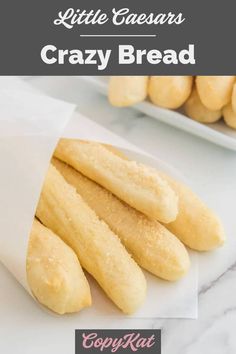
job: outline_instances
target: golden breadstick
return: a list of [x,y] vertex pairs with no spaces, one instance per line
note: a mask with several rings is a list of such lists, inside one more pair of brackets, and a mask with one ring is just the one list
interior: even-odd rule
[[64,243],[61,239],[50,230],[36,220],[34,220],[29,242],[27,260],[27,279],[32,292],[39,302],[57,313],[61,314],[80,311],[83,308],[91,305],[91,298],[89,286],[77,257],[71,248]]
[[125,160],[114,154],[108,149],[101,144],[94,142],[84,142],[77,140],[65,139],[61,139],[54,153],[56,157],[70,165],[88,177],[109,190],[114,194],[131,206],[142,212],[146,215],[150,217],[166,223],[175,220],[178,210],[178,200],[174,192],[169,186],[157,173],[153,173],[144,165],[131,161]]
[[236,112],[233,110],[232,105],[231,103],[229,104],[223,108],[223,115],[225,123],[231,128],[236,129]]
[[68,184],[54,166],[50,165],[44,184],[36,213],[37,217],[46,225],[56,232],[62,239],[74,249],[82,265],[97,281],[107,294],[122,311],[129,314],[137,310],[144,300],[146,293],[146,283],[145,278],[141,270],[125,249],[118,238],[109,228],[104,222],[99,220],[95,213],[84,201],[72,186]]
[[166,175],[162,174],[163,178],[165,178],[179,197],[179,212],[175,222],[164,225],[185,244],[191,248],[200,251],[206,251],[211,250],[220,246],[225,242],[225,235],[223,227],[220,220],[188,187]]
[[236,82],[233,87],[232,98],[232,108],[235,113],[236,113]]
[[221,118],[222,114],[221,110],[214,111],[210,110],[203,105],[200,99],[197,91],[195,87],[190,96],[184,105],[184,109],[187,115],[191,118],[199,122],[206,123],[212,123],[217,121]]
[[[221,246],[225,240],[225,233],[221,222],[219,219],[188,187],[163,173],[159,171],[159,173],[169,184],[178,196],[179,200],[179,212],[175,221],[165,226],[184,243],[191,248],[200,251],[207,251]],[[120,156],[119,151],[115,153],[115,148],[113,148],[113,153]],[[127,159],[127,156],[122,158]]]
[[217,110],[221,110],[224,106],[230,102],[232,93],[233,85],[235,80],[235,76],[197,76],[196,81],[196,85],[199,96],[203,104],[210,110],[216,111]]
[[78,192],[89,206],[95,211],[99,218],[103,219],[118,236],[139,265],[155,275],[164,279],[173,281],[177,280],[186,274],[190,263],[188,254],[182,243],[163,226],[159,222],[150,220],[144,215],[132,208],[105,189],[80,173],[68,165],[55,158],[51,161],[61,173],[68,183],[74,186]]
[[149,81],[148,92],[150,99],[155,105],[166,108],[173,109],[177,109],[186,101],[190,94],[192,89],[193,77],[191,76],[152,76]]
[[110,79],[109,84],[108,97],[111,104],[118,107],[123,107],[133,105],[146,99],[147,93],[148,76],[111,76]]
[[112,145],[107,144],[103,144],[106,148],[115,154],[123,159],[129,160],[126,158],[126,156],[123,152],[119,150],[115,147]]

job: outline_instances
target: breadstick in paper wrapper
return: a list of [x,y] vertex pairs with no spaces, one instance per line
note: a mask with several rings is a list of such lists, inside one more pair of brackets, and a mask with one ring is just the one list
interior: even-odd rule
[[28,282],[32,292],[39,302],[46,306],[50,309],[59,314],[78,312],[83,308],[91,305],[91,298],[90,289],[87,281],[76,255],[72,249],[68,246],[55,234],[35,219],[32,228],[29,240],[27,259],[27,274]]
[[113,231],[117,234],[121,241],[131,254],[139,265],[155,275],[164,279],[173,281],[178,279],[185,275],[189,268],[190,263],[188,254],[185,248],[181,242],[163,226],[159,222],[148,219],[147,217],[120,200],[107,190],[83,175],[68,165],[53,157],[52,163],[60,172],[67,181],[69,183],[75,187],[77,191],[91,208],[95,211],[98,216],[106,222]]
[[136,311],[139,306],[143,303],[146,293],[146,280],[141,270],[128,253],[121,243],[119,239],[109,228],[105,223],[99,220],[95,213],[84,201],[74,188],[66,182],[66,181],[53,165],[50,165],[43,187],[36,213],[37,216],[45,226],[49,227],[65,241],[77,254],[82,266],[94,277],[113,302],[125,313],[130,314]]
[[107,149],[101,144],[93,142],[84,142],[77,140],[61,139],[58,144],[54,153],[56,157],[70,165],[88,177],[109,190],[118,197],[131,206],[142,212],[149,217],[167,223],[175,220],[178,212],[178,199],[175,193],[170,187],[167,182],[160,177],[158,173],[154,173],[143,164],[132,161],[127,161],[116,155]]

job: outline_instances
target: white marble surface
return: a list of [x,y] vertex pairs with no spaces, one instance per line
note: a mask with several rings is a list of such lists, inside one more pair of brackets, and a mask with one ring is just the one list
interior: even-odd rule
[[[64,318],[56,316],[51,316],[49,321],[45,321],[45,313],[33,301],[2,266],[0,266],[0,312],[4,321],[0,320],[0,353],[12,353],[16,351],[21,354],[54,353],[74,353],[74,328],[148,328],[163,328],[163,341],[162,348],[163,354],[236,354],[236,339],[234,333],[236,326],[236,153],[209,143],[147,117],[131,109],[117,109],[110,106],[105,98],[92,91],[90,87],[80,83],[79,79],[75,77],[29,78],[36,86],[56,97],[77,103],[80,111],[90,118],[145,150],[168,162],[181,171],[191,181],[192,186],[221,217],[224,223],[228,239],[226,245],[220,250],[210,253],[200,254],[199,259],[199,320],[164,319],[160,320],[118,320],[114,323],[110,323],[109,319],[95,319],[93,324],[89,323],[81,323],[71,324],[70,317]],[[30,322],[27,313],[35,314],[36,322]]]

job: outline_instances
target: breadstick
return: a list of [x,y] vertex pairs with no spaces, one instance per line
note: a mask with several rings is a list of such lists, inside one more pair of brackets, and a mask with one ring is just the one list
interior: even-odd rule
[[236,129],[236,112],[233,110],[232,105],[231,103],[229,104],[223,108],[223,115],[225,123],[231,128]]
[[146,292],[146,283],[145,278],[141,270],[125,249],[118,238],[109,228],[104,222],[99,220],[95,213],[84,201],[72,186],[68,184],[54,166],[50,165],[44,184],[36,213],[37,217],[47,226],[55,232],[69,245],[73,248],[79,259],[83,267],[94,277],[113,302],[124,312],[128,314],[133,313],[141,305],[144,300]]
[[203,104],[210,110],[216,111],[217,110],[221,110],[224,106],[230,102],[232,93],[233,85],[235,80],[235,76],[197,76],[196,81],[196,85],[199,96]]
[[77,140],[61,139],[54,153],[56,157],[70,165],[88,177],[109,190],[114,194],[131,206],[144,213],[145,215],[163,222],[169,222],[175,220],[178,210],[178,200],[174,192],[164,180],[155,173],[151,173],[147,167],[133,161],[127,161],[114,154],[101,144],[94,142],[84,142]]
[[235,114],[236,112],[236,82],[233,87],[232,98],[232,108]]
[[120,107],[130,106],[142,101],[146,99],[147,93],[148,76],[111,76],[110,79],[109,84],[108,97],[111,104],[115,106]]
[[172,281],[177,280],[186,274],[190,263],[188,254],[182,243],[163,226],[159,222],[150,220],[144,215],[132,208],[105,189],[69,166],[59,160],[54,158],[52,162],[68,182],[75,187],[77,191],[91,208],[95,211],[99,218],[103,219],[118,236],[126,248],[132,255],[137,263],[144,268],[155,275],[164,279]]
[[166,108],[172,109],[176,109],[180,107],[186,101],[190,94],[192,89],[193,77],[191,76],[152,76],[149,81],[148,92],[150,99],[155,105]]
[[103,144],[105,147],[116,155],[122,158],[123,159],[129,160],[126,157],[126,156],[123,152],[119,150],[115,147],[113,145],[107,144]]
[[91,305],[91,298],[89,286],[77,257],[71,248],[66,245],[61,239],[50,230],[36,220],[34,220],[29,242],[27,260],[27,274],[28,282],[32,292],[39,302],[55,312],[61,314],[80,311],[83,308]]
[[200,99],[197,91],[195,87],[190,96],[184,105],[184,109],[187,115],[191,118],[199,122],[204,123],[213,123],[217,121],[221,118],[222,114],[221,110],[218,110],[214,111],[210,110],[203,105]]
[[[211,250],[220,246],[225,242],[225,233],[221,222],[219,219],[188,187],[169,176],[159,171],[159,174],[168,182],[179,198],[179,212],[175,221],[165,225],[167,229],[175,235],[186,245],[194,250],[203,251]],[[113,148],[113,153],[120,156],[119,151],[115,153],[115,148]],[[127,159],[127,156],[122,158]]]
[[220,220],[188,187],[166,175],[162,174],[163,178],[165,178],[179,197],[179,212],[175,221],[165,225],[169,230],[171,232],[175,235],[187,246],[195,250],[202,251],[206,251],[214,249],[222,245],[225,240],[225,235],[223,227]]

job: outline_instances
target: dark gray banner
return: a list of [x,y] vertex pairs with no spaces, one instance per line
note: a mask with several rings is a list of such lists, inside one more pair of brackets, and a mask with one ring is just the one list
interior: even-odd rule
[[161,354],[161,329],[151,330],[123,330],[119,329],[115,330],[109,330],[105,329],[101,330],[95,330],[75,330],[75,354],[93,354],[104,353],[106,354],[111,353],[123,354],[121,353],[131,354],[135,353],[140,354]]
[[28,0],[1,0],[0,23],[1,42],[0,75],[154,75],[195,75],[231,75],[236,73],[236,45],[234,45],[236,0],[218,1],[208,0],[204,1],[188,0],[138,0],[132,1],[96,0],[52,0],[48,1]]

